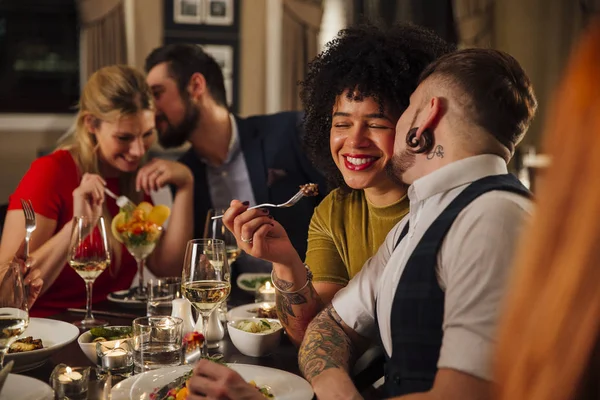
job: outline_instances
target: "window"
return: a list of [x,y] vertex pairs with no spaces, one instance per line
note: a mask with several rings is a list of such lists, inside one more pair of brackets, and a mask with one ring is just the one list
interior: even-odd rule
[[0,113],[71,113],[79,97],[79,35],[75,0],[20,0],[16,1],[0,1]]

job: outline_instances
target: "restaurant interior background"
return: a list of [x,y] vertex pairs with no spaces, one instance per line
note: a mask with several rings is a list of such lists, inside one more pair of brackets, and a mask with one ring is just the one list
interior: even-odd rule
[[48,151],[70,127],[80,86],[95,69],[112,63],[125,63],[142,68],[145,56],[161,43],[190,42],[201,44],[213,53],[224,69],[232,110],[243,116],[300,108],[295,83],[302,77],[306,64],[338,30],[364,16],[388,24],[398,21],[409,21],[431,27],[450,40],[455,40],[463,46],[490,46],[509,52],[521,62],[533,81],[540,105],[538,114],[521,148],[538,145],[549,100],[573,43],[589,19],[600,11],[600,0],[0,0],[0,204],[6,203],[21,178],[40,151]]

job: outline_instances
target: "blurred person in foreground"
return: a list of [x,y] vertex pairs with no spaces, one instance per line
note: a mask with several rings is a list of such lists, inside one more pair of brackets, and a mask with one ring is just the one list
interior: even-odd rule
[[600,399],[600,245],[600,187],[598,179],[600,160],[596,154],[600,148],[600,21],[596,21],[576,49],[566,70],[566,74],[554,98],[554,106],[547,121],[544,150],[551,158],[551,164],[544,173],[547,177],[540,189],[538,207],[530,228],[526,232],[510,286],[511,290],[502,319],[495,363],[496,400],[577,400]]
[[359,25],[342,30],[309,65],[307,77],[302,83],[302,98],[305,110],[305,145],[312,160],[336,188],[316,208],[309,227],[308,248],[305,261],[294,249],[283,227],[273,218],[274,227],[268,231],[256,232],[254,226],[270,214],[259,210],[246,211],[249,206],[234,200],[224,219],[226,226],[235,234],[240,248],[249,254],[273,262],[273,280],[277,293],[277,313],[291,340],[299,346],[308,324],[357,273],[382,244],[389,231],[408,213],[409,204],[405,185],[392,180],[384,170],[392,156],[396,124],[402,112],[408,107],[410,95],[416,87],[420,75],[429,63],[455,49],[426,28],[410,25],[399,25],[386,30],[370,25]]
[[313,167],[302,150],[300,143],[302,132],[302,112],[283,112],[271,115],[261,115],[242,118],[231,113],[227,101],[223,73],[217,62],[197,44],[170,44],[155,49],[146,59],[145,68],[156,106],[156,125],[159,143],[166,148],[179,147],[188,142],[192,147],[178,160],[191,169],[195,179],[194,188],[194,237],[203,237],[208,209],[226,209],[232,199],[244,199],[251,205],[266,203],[283,204],[299,191],[301,185],[311,182],[319,184],[319,194],[314,197],[303,198],[292,210],[273,208],[272,212],[284,225],[297,252],[304,258],[306,250],[307,231],[314,208],[327,193],[327,187],[323,178]]
[[[128,66],[115,65],[102,68],[90,77],[83,90],[80,100],[75,133],[55,151],[34,161],[10,198],[0,248],[0,260],[8,260],[15,254],[25,233],[25,222],[20,199],[30,199],[36,214],[37,227],[31,238],[31,257],[36,260],[35,269],[39,270],[43,281],[42,293],[30,312],[32,316],[47,316],[57,314],[70,307],[82,307],[87,299],[84,281],[67,263],[67,254],[71,236],[73,216],[84,216],[96,219],[104,215],[107,228],[120,209],[112,198],[105,202],[105,187],[117,194],[126,196],[136,203],[145,200],[151,202],[149,192],[169,184],[178,188],[169,222],[170,229],[166,229],[148,260],[148,267],[157,276],[180,275],[187,241],[192,237],[192,198],[193,177],[189,169],[180,163],[155,159],[146,163],[144,157],[155,139],[155,115],[151,92],[142,73]],[[129,288],[137,270],[136,262],[122,244],[107,230],[111,256],[110,266],[95,280],[92,302],[104,301],[110,292]]]
[[[426,68],[407,108],[397,122],[393,157],[390,162],[390,176],[409,185],[410,213],[392,229],[378,251],[359,272],[310,323],[299,351],[299,367],[319,399],[361,399],[349,375],[355,359],[375,340],[381,340],[387,355],[384,396],[402,399],[453,399],[470,400],[487,399],[491,394],[491,360],[499,303],[505,291],[505,280],[520,233],[533,208],[529,192],[507,169],[507,164],[528,127],[537,105],[529,79],[516,60],[506,53],[488,49],[466,49],[443,56]],[[236,399],[232,389],[241,387],[241,378],[233,372],[220,372],[204,361],[196,366],[191,388],[194,395],[211,390],[212,397]],[[269,231],[274,228],[267,216],[254,229]]]

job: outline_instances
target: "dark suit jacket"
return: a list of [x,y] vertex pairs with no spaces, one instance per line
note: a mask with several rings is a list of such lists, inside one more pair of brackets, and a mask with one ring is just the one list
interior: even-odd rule
[[[302,122],[302,114],[297,112],[284,112],[272,115],[255,116],[244,119],[236,117],[241,147],[248,170],[255,199],[258,204],[267,202],[277,204],[285,202],[298,191],[300,185],[311,182],[319,184],[319,196],[304,198],[292,208],[282,209],[270,209],[271,214],[285,228],[292,243],[303,260],[306,252],[308,228],[314,207],[327,195],[325,178],[314,169],[301,148]],[[194,216],[195,222],[194,237],[202,238],[207,211],[212,207],[206,175],[206,166],[191,148],[179,160],[189,167],[194,175]]]

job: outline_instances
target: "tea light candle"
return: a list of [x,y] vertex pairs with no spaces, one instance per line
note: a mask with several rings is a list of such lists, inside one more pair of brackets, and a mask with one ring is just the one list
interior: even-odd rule
[[65,383],[71,383],[75,381],[78,381],[82,379],[82,375],[78,372],[77,371],[73,371],[70,367],[66,367],[65,372],[61,373],[58,377],[59,382],[64,384]]
[[125,375],[131,372],[133,361],[131,346],[130,342],[127,340],[122,341],[118,341],[113,344],[106,345],[102,342],[97,343],[97,347],[96,349],[101,373],[109,373],[119,375]]
[[102,367],[108,369],[127,367],[128,365],[128,353],[123,349],[119,348],[115,348],[105,352],[102,358]]
[[270,281],[266,281],[262,286],[257,289],[256,296],[256,302],[274,302],[275,300],[275,289],[271,283]]

